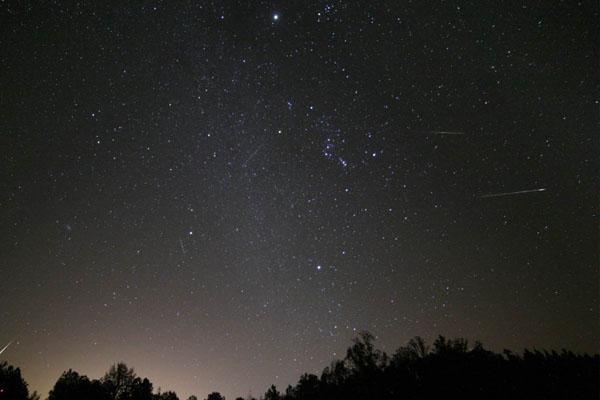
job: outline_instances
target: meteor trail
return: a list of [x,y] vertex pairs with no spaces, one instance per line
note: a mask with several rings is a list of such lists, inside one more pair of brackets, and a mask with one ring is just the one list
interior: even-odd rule
[[514,195],[520,194],[524,194],[538,192],[542,192],[546,191],[546,188],[537,188],[539,189],[522,190],[520,191],[508,192],[489,194],[480,196],[480,198],[485,198],[500,197]]
[[12,343],[12,341],[10,341],[5,347],[0,350],[0,356]]
[[249,156],[242,165],[242,167],[246,168],[248,164],[254,157],[264,146],[266,144],[262,143],[264,144],[259,145]]

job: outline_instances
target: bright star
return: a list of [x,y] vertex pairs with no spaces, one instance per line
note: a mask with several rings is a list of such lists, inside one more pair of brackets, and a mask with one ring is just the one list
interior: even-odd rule
[[276,21],[279,19],[279,15],[278,13],[274,13],[272,17],[273,20]]

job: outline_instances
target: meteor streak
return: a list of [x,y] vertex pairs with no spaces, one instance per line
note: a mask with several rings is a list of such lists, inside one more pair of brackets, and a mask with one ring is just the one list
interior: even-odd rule
[[536,189],[524,190],[519,191],[488,194],[480,196],[480,198],[485,198],[500,197],[514,195],[532,193],[538,192],[542,192],[546,191],[546,188],[540,188]]
[[12,341],[10,341],[5,347],[0,350],[0,356],[12,343]]

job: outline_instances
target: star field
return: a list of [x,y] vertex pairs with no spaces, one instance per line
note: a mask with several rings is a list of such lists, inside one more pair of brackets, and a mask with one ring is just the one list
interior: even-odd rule
[[431,338],[440,334],[480,340],[494,349],[536,347],[598,351],[597,169],[598,95],[597,5],[587,3],[399,2],[172,2],[150,1],[116,6],[82,3],[31,5],[18,2],[2,3],[1,143],[3,148],[1,185],[0,342],[16,341],[3,356],[21,369],[33,388],[45,394],[63,371],[70,367],[95,378],[120,359],[166,390],[176,390],[181,397],[218,390],[229,398],[262,393],[272,383],[284,388],[302,373],[318,371],[340,356],[358,331],[371,330],[382,348],[393,349],[415,335]]

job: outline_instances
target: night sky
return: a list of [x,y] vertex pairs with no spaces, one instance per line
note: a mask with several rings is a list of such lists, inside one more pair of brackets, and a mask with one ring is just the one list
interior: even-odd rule
[[262,394],[272,382],[282,388],[344,356],[351,339],[362,329],[375,333],[379,347],[391,352],[416,334],[430,340],[439,334],[478,339],[491,349],[559,348],[598,351],[598,115],[598,2],[313,1],[165,2],[46,2],[43,6],[9,0],[0,4],[0,146],[2,156],[0,190],[0,345],[15,341],[1,356],[20,368],[31,388],[46,393],[66,368],[97,378],[121,359],[164,390],[176,390],[181,397],[217,390],[229,397]]

